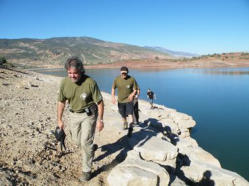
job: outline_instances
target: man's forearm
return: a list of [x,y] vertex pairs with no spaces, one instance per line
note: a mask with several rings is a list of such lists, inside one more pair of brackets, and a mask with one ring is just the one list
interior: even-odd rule
[[98,116],[99,120],[103,120],[104,110],[104,102],[102,101],[98,103]]
[[58,123],[60,121],[62,121],[62,117],[64,110],[65,106],[65,102],[58,102],[57,107],[57,119]]
[[140,93],[140,89],[137,90],[137,94],[139,97]]
[[112,97],[115,97],[115,89],[113,87],[111,93]]
[[131,94],[133,97],[136,95],[137,90],[135,88]]
[[112,94],[112,103],[115,104],[116,104],[115,93],[115,88],[112,87],[111,96]]

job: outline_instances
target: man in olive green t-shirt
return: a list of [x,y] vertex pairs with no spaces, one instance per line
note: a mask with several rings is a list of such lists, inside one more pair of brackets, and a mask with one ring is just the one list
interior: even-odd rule
[[99,131],[103,130],[104,125],[103,121],[104,105],[102,96],[97,84],[94,80],[85,74],[84,68],[82,62],[79,58],[75,57],[71,57],[65,62],[65,67],[69,76],[62,80],[59,91],[57,110],[57,115],[58,125],[61,130],[65,129],[64,128],[64,123],[62,119],[63,114],[66,102],[67,100],[70,108],[70,119],[69,128],[72,139],[77,145],[81,147],[82,155],[82,163],[83,175],[80,179],[80,181],[87,181],[91,179],[91,169],[94,152],[96,149],[96,145],[93,144],[94,139],[95,127]]
[[[120,76],[116,77],[113,83],[112,88],[112,101],[114,105],[116,103],[115,94],[115,90],[117,87],[118,91],[118,106],[119,112],[123,120],[124,129],[129,128],[128,130],[128,137],[131,137],[133,128],[132,127],[133,119],[132,114],[133,116],[133,101],[135,94],[136,96],[138,86],[136,80],[132,77],[128,75],[128,68],[124,66],[120,68]],[[131,121],[129,124],[129,127],[128,126],[127,117],[128,115]]]

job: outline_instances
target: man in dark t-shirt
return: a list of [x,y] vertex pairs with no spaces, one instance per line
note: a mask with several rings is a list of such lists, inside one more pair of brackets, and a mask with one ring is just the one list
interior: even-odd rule
[[[112,88],[112,101],[114,105],[116,103],[115,94],[115,90],[117,87],[118,91],[118,106],[119,112],[121,116],[123,121],[124,129],[126,129],[128,127],[128,137],[131,137],[133,128],[132,126],[133,120],[133,116],[132,118],[133,112],[133,101],[135,94],[136,96],[137,88],[138,88],[136,80],[127,73],[129,72],[127,67],[123,66],[120,70],[120,76],[116,77],[113,83]],[[128,126],[127,117],[128,116],[129,117],[131,121]]]

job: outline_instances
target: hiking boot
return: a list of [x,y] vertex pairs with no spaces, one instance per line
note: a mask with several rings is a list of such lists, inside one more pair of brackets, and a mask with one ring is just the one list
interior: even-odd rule
[[83,172],[81,177],[79,179],[80,182],[86,182],[90,180],[92,176],[92,173],[90,172]]
[[130,126],[128,130],[127,138],[128,136],[130,138],[132,135],[133,127]]
[[126,130],[128,127],[128,122],[124,122],[123,125],[123,130]]

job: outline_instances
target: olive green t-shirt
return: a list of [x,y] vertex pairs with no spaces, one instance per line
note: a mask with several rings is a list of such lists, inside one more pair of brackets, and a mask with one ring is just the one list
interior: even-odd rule
[[102,96],[97,84],[93,79],[86,75],[83,75],[80,81],[77,83],[72,82],[70,78],[68,77],[62,80],[59,91],[58,100],[58,101],[63,102],[67,101],[68,100],[70,107],[74,112],[79,112],[83,110],[84,108],[88,107],[94,103],[98,103],[99,101],[103,100]]
[[113,83],[113,86],[112,86],[115,90],[117,87],[118,91],[118,102],[121,103],[126,103],[131,101],[128,98],[128,96],[134,91],[132,90],[137,90],[138,86],[136,80],[132,77],[128,75],[124,80],[121,76],[116,77]]

